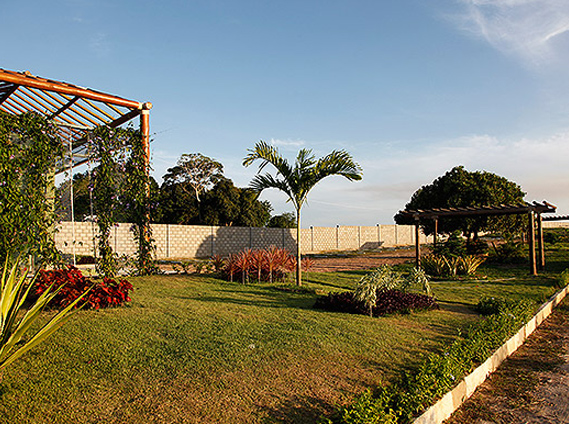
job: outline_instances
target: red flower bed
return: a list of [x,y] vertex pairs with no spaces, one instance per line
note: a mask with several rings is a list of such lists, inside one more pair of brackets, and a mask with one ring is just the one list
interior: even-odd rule
[[49,305],[58,308],[63,308],[91,288],[89,293],[76,307],[81,306],[85,304],[85,308],[99,309],[114,306],[120,306],[125,302],[130,302],[129,291],[133,290],[132,284],[125,279],[119,279],[118,282],[109,278],[93,281],[82,275],[81,271],[71,265],[67,269],[45,270],[41,270],[35,282],[34,291],[36,296],[41,295],[48,287],[53,286],[53,289],[61,288]]

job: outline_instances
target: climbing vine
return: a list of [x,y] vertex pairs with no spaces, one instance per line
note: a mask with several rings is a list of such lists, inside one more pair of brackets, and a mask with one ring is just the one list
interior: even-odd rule
[[0,257],[4,257],[8,254],[17,255],[31,255],[41,262],[54,263],[60,259],[53,238],[55,221],[54,206],[54,170],[56,162],[63,157],[63,148],[56,135],[54,126],[39,115],[34,113],[15,115],[0,112]]
[[153,272],[154,264],[152,255],[153,249],[153,242],[150,230],[150,211],[148,203],[148,191],[149,177],[146,170],[145,154],[140,131],[132,129],[112,128],[100,126],[93,131],[90,138],[92,158],[100,163],[93,173],[93,193],[96,221],[99,229],[97,270],[101,274],[108,277],[116,276],[118,264],[118,259],[109,242],[112,227],[117,221],[119,216],[126,217],[134,223],[132,228],[138,247],[138,251],[135,264],[139,274],[147,274]]

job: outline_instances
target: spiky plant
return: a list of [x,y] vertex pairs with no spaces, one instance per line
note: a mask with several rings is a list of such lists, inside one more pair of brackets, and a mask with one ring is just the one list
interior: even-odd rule
[[55,297],[62,286],[55,290],[47,289],[39,297],[29,308],[23,317],[20,313],[32,288],[35,277],[28,282],[28,271],[20,272],[17,261],[11,266],[7,258],[2,271],[0,283],[0,370],[9,365],[28,351],[46,339],[70,319],[77,304],[89,291],[84,293],[57,314],[30,338],[26,340],[23,339],[40,317],[40,313],[49,302]]

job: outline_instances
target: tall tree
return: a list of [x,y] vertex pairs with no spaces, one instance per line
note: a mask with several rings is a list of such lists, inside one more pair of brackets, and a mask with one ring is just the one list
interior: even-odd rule
[[[409,210],[497,205],[502,204],[515,204],[523,202],[525,194],[518,184],[498,175],[484,171],[469,172],[462,166],[457,166],[435,180],[430,184],[423,186],[414,193],[404,209]],[[469,218],[447,218],[439,221],[438,232],[449,234],[459,229],[467,238],[476,237],[480,231],[497,231],[510,235],[524,229],[524,218],[519,216],[492,217],[482,216]],[[420,223],[425,234],[432,234],[434,230],[433,223],[429,221]],[[397,224],[411,224],[398,214],[394,218]]]
[[[326,177],[336,175],[342,176],[351,181],[362,179],[362,169],[353,159],[350,154],[343,150],[336,150],[324,157],[317,160],[310,149],[300,149],[293,166],[284,158],[280,154],[277,148],[263,141],[259,141],[254,148],[248,150],[249,154],[243,159],[243,165],[247,167],[257,160],[261,161],[258,172],[251,182],[249,186],[259,193],[268,188],[273,188],[283,191],[295,207],[297,225],[296,280],[297,285],[301,286],[301,242],[300,237],[301,209],[311,189],[319,182]],[[263,175],[259,173],[269,164],[273,166],[277,173],[276,177],[269,173]]]
[[183,154],[178,161],[176,166],[167,170],[167,174],[164,176],[164,180],[180,183],[182,188],[188,192],[192,192],[198,202],[201,202],[200,196],[203,192],[213,187],[223,174],[223,165],[215,160],[199,153],[192,153],[190,154]]

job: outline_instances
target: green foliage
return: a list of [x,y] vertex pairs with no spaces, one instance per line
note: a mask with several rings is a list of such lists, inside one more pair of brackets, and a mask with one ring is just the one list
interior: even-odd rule
[[460,257],[453,256],[427,255],[421,258],[421,266],[428,275],[435,277],[454,277],[462,275],[473,275],[481,264],[486,260],[485,256],[468,255]]
[[426,272],[420,268],[413,268],[410,272],[406,279],[406,287],[410,287],[417,286],[421,287],[427,296],[433,296],[433,294],[430,285],[429,279]]
[[543,230],[543,234],[544,242],[549,244],[564,243],[569,243],[569,228],[548,228]]
[[365,304],[366,307],[369,311],[369,315],[372,316],[374,307],[376,303],[378,290],[392,290],[400,287],[404,281],[399,273],[393,270],[392,266],[384,265],[367,274],[361,278],[356,287],[354,293],[354,299]]
[[62,158],[62,147],[55,133],[55,129],[52,125],[35,113],[27,113],[12,115],[0,111],[0,229],[0,256],[4,257],[10,252],[19,252],[25,255],[30,254],[42,261],[53,263],[60,261],[53,238],[54,228],[53,177],[56,161]]
[[250,189],[235,187],[232,180],[219,176],[215,185],[207,191],[203,192],[199,204],[194,196],[183,190],[180,183],[169,181],[165,181],[160,190],[160,197],[156,214],[157,218],[156,222],[192,225],[242,226],[261,227],[265,226],[270,218],[271,206],[268,201],[259,201],[257,194]]
[[[301,209],[309,193],[316,184],[326,177],[337,175],[342,176],[351,181],[362,180],[362,169],[353,159],[349,153],[343,150],[336,150],[322,158],[316,159],[311,150],[307,149],[300,149],[293,166],[284,158],[280,154],[277,148],[263,141],[259,141],[243,160],[243,165],[247,167],[257,160],[261,161],[259,171],[250,184],[251,188],[259,193],[266,189],[276,189],[285,193],[289,201],[294,205],[297,219],[297,258],[296,281],[297,285],[301,285],[301,247],[300,228],[301,222],[300,215]],[[276,171],[276,177],[269,173],[263,175],[259,173],[268,165],[272,165]]]
[[[382,387],[373,397],[369,392],[363,392],[351,405],[340,408],[334,416],[326,422],[330,424],[367,423],[386,422],[407,423],[454,387],[463,376],[486,359],[524,324],[531,318],[535,306],[527,301],[515,302],[501,301],[493,308],[494,312],[486,318],[471,326],[464,338],[457,339],[443,353],[428,353],[416,369],[404,372],[400,379],[387,388]],[[483,304],[490,304],[489,300],[483,300]]]
[[352,404],[339,408],[334,417],[331,419],[322,418],[318,423],[323,424],[346,423],[344,424],[394,424],[398,423],[396,414],[390,407],[392,396],[388,388],[380,387],[373,393],[369,390],[365,391],[362,395],[358,396]]
[[433,250],[433,254],[441,256],[451,257],[462,256],[466,255],[466,244],[464,239],[462,236],[460,231],[453,231],[444,243],[439,243]]
[[[519,185],[495,174],[484,171],[469,172],[462,166],[457,166],[427,185],[421,187],[413,194],[410,201],[405,205],[405,210],[482,206],[506,204],[513,204],[522,202],[525,195]],[[449,234],[457,230],[461,231],[465,236],[469,237],[483,231],[496,231],[508,236],[520,233],[527,227],[527,216],[516,216],[489,217],[485,216],[473,217],[449,217],[438,221],[438,232]],[[434,230],[434,223],[430,219],[420,223],[425,234],[432,234]],[[401,215],[397,214],[394,221],[399,224],[410,224]]]
[[214,159],[210,158],[199,153],[192,153],[190,154],[182,154],[175,167],[169,169],[163,179],[170,184],[177,184],[187,193],[195,197],[198,203],[200,202],[200,194],[213,187],[216,182],[223,176],[223,165]]
[[560,275],[557,286],[560,288],[563,288],[569,285],[569,269],[565,269]]
[[23,340],[39,320],[41,311],[58,293],[61,288],[54,290],[47,288],[29,307],[25,314],[20,313],[23,309],[33,284],[33,280],[28,282],[28,273],[19,271],[17,260],[11,266],[7,258],[2,271],[0,286],[0,370],[4,368],[23,355],[32,348],[41,343],[70,319],[73,309],[89,291],[86,292],[53,317],[50,321],[38,330],[31,338]]
[[288,212],[284,213],[279,215],[272,216],[268,222],[267,227],[274,228],[296,228],[296,219],[294,213]]
[[137,272],[141,275],[153,274],[156,270],[152,255],[154,248],[150,225],[150,208],[149,201],[150,183],[141,133],[137,130],[98,126],[92,133],[90,139],[91,155],[100,163],[93,173],[93,200],[97,224],[99,229],[97,271],[105,277],[114,277],[118,270],[119,264],[118,257],[109,244],[110,230],[120,217],[123,210],[127,209],[134,224],[131,228],[138,246],[136,260]]
[[503,263],[507,264],[514,263],[522,263],[526,261],[526,252],[524,243],[512,240],[508,240],[504,243],[496,244],[492,243],[493,249],[490,253],[489,258],[492,262]]

